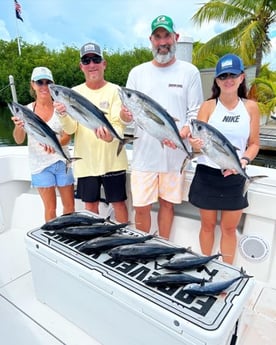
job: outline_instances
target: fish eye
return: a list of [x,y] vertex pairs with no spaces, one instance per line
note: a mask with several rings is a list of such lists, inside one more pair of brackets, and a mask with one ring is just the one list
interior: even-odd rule
[[198,127],[199,132],[201,129],[202,131],[202,126],[200,124]]

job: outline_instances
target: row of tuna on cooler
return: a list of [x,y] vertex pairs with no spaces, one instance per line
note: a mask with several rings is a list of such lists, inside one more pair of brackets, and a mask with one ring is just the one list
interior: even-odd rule
[[[183,290],[187,293],[194,296],[211,296],[218,295],[227,290],[232,284],[241,279],[250,278],[242,268],[239,275],[231,279],[227,280],[213,282],[213,272],[208,269],[208,263],[219,258],[221,254],[217,254],[209,256],[198,255],[189,248],[182,247],[158,241],[158,236],[155,235],[125,234],[124,229],[131,224],[127,223],[113,223],[107,218],[96,217],[79,212],[76,212],[58,217],[48,222],[41,226],[42,230],[48,233],[58,235],[62,237],[78,241],[77,249],[81,252],[87,255],[101,253],[105,252],[115,260],[120,261],[134,262],[139,261],[145,262],[150,261],[154,261],[155,269],[160,271],[165,270],[170,273],[161,273],[155,276],[150,277],[143,281],[147,286],[157,287],[184,286]],[[208,273],[209,278],[194,276],[185,272],[192,270],[204,271]],[[167,261],[161,264],[157,262],[159,258],[166,258]],[[179,256],[176,254],[187,254],[191,255]]]

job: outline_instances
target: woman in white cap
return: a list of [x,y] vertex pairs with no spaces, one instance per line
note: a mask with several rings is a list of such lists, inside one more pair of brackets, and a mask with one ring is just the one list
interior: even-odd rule
[[[259,121],[260,113],[256,102],[247,98],[247,93],[243,61],[235,54],[226,54],[217,62],[215,78],[212,88],[212,96],[201,105],[197,119],[208,123],[219,130],[234,146],[238,148],[237,152],[243,169],[255,158],[259,149]],[[243,210],[248,206],[247,194],[244,193],[245,178],[234,171],[228,169],[222,173],[220,168],[206,156],[199,156],[194,178],[190,187],[189,200],[192,204],[200,209],[201,220],[200,241],[202,253],[208,255],[212,253],[215,236],[215,229],[217,222],[217,212],[221,212],[220,222],[221,234],[220,249],[225,262],[232,264],[234,260],[236,245],[236,230],[241,218]],[[195,150],[199,150],[203,144],[200,139],[195,138],[190,141]]]
[[[37,188],[44,204],[44,212],[45,222],[56,217],[57,198],[56,193],[56,187],[59,191],[63,206],[63,214],[74,212],[74,179],[71,167],[66,167],[65,159],[61,158],[60,155],[55,152],[53,148],[46,145],[42,145],[32,136],[28,134],[28,145],[31,175],[31,180],[32,186]],[[31,75],[30,92],[35,101],[26,106],[30,109],[50,126],[56,133],[65,153],[69,156],[68,145],[71,137],[63,131],[53,105],[53,102],[47,85],[54,82],[52,72],[46,67],[35,67]],[[13,136],[17,144],[21,144],[25,141],[26,133],[24,130],[24,123],[17,117],[12,117],[15,127],[13,132]]]

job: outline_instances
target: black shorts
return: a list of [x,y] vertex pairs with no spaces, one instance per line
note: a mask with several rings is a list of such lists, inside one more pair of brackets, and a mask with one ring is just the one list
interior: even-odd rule
[[126,188],[126,171],[124,170],[122,171],[117,171],[108,173],[104,175],[97,176],[93,176],[78,178],[77,187],[77,193],[76,197],[81,199],[84,202],[95,202],[101,200],[103,196],[101,194],[101,186],[103,186],[104,191],[104,195],[105,201],[110,203],[115,202],[124,201],[127,199]]
[[216,210],[240,210],[245,208],[248,206],[247,193],[244,195],[245,178],[239,174],[235,175],[233,174],[226,177],[222,176],[221,170],[212,168],[201,164],[198,164],[196,168],[195,174],[190,187],[189,198],[190,203],[201,209]]

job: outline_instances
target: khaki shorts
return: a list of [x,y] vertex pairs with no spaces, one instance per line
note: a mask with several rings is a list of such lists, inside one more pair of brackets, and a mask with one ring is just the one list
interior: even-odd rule
[[179,204],[182,202],[184,193],[184,181],[185,177],[184,173],[175,172],[163,173],[150,172],[132,171],[131,174],[131,189],[133,202],[133,206],[139,207],[140,206],[146,206],[158,201],[159,197],[163,199],[172,203]]

